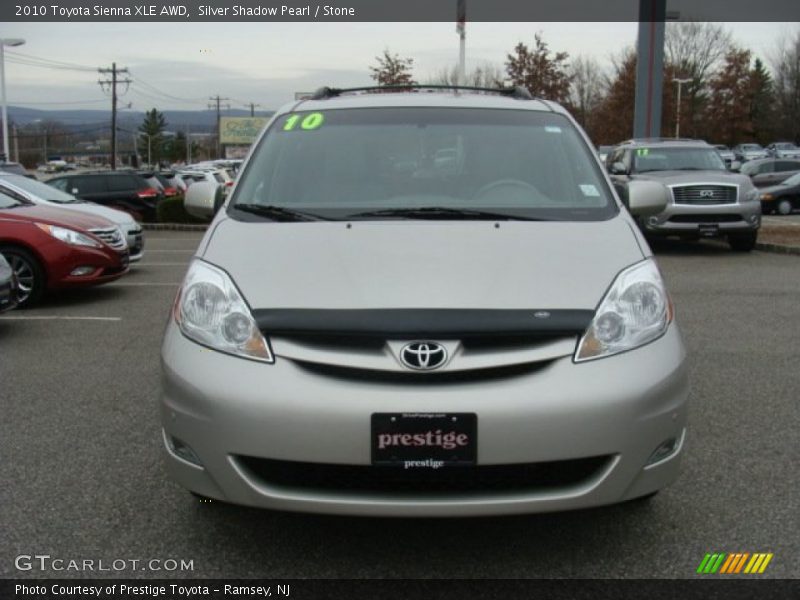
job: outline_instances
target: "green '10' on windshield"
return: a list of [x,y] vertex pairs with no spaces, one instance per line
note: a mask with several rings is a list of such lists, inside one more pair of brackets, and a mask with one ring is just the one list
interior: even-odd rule
[[306,114],[301,120],[301,115],[295,114],[290,115],[285,121],[283,127],[283,131],[306,130],[306,131],[318,129],[324,123],[324,114],[317,112]]

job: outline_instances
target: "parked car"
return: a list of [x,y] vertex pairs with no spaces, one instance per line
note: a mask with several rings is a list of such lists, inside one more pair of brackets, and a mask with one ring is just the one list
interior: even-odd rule
[[25,202],[0,192],[0,251],[15,272],[18,283],[17,301],[20,308],[35,303],[48,290],[96,285],[116,280],[127,272],[129,258],[127,246],[117,226],[105,219],[93,215]]
[[767,146],[766,150],[769,155],[774,158],[795,158],[800,159],[800,147],[791,142],[775,142]]
[[188,187],[194,182],[205,181],[222,187],[224,195],[228,193],[229,189],[234,183],[224,170],[214,169],[206,170],[183,170],[178,172]]
[[135,173],[127,171],[100,171],[64,175],[49,179],[46,183],[79,198],[128,212],[138,221],[150,221],[155,220],[157,203],[162,196],[160,192],[147,183],[143,178]]
[[[661,275],[644,238],[617,197],[588,137],[562,106],[534,99],[524,88],[489,92],[355,93],[324,88],[312,99],[284,106],[256,143],[232,196],[216,215],[180,288],[163,343],[162,427],[168,471],[194,493],[258,507],[345,514],[454,516],[537,512],[594,506],[651,495],[676,478],[685,432],[688,385],[685,351]],[[668,201],[665,187],[650,180],[630,184],[628,203],[633,214],[661,213]],[[188,188],[186,206],[196,215],[211,216],[219,194],[217,185],[201,181]],[[456,160],[434,162],[437,151],[456,147]]]
[[736,162],[736,158],[734,153],[728,146],[719,144],[714,146],[728,169],[730,169],[734,166],[734,162]]
[[160,191],[163,197],[168,198],[173,197],[179,194],[179,190],[173,185],[169,181],[165,175],[156,171],[138,171],[137,174],[141,176],[151,187]]
[[657,182],[664,186],[671,198],[664,212],[637,219],[646,235],[653,237],[677,236],[686,239],[697,239],[703,237],[724,237],[735,251],[749,251],[754,248],[761,220],[759,194],[747,176],[727,170],[717,150],[706,142],[698,140],[655,139],[651,140],[630,140],[619,145],[608,158],[607,165],[615,186],[623,199],[627,196],[629,185],[633,182],[646,181]]
[[751,160],[755,160],[769,157],[768,156],[767,152],[761,145],[754,143],[747,143],[743,144],[739,144],[732,149],[734,153],[736,160],[741,163],[745,163]]
[[77,198],[45,183],[31,180],[15,175],[5,175],[0,173],[0,192],[37,204],[46,204],[69,210],[92,214],[105,218],[118,226],[126,240],[130,255],[130,262],[138,262],[144,255],[144,237],[142,228],[129,213],[83,200]]
[[6,312],[16,307],[17,301],[18,285],[15,273],[1,253],[0,256],[0,313]]
[[790,177],[794,174],[800,171],[800,160],[782,159],[767,158],[751,161],[741,166],[740,172],[745,175],[749,176],[755,186],[761,187],[774,185]]
[[33,179],[36,179],[34,175],[30,174],[20,163],[14,162],[0,162],[0,174],[8,173],[20,175],[26,177]]
[[614,147],[609,145],[601,145],[597,147],[597,152],[601,162],[605,163],[608,153],[613,150]]
[[763,188],[760,191],[760,196],[762,207],[763,214],[770,214],[777,213],[783,215],[789,215],[793,210],[800,209],[800,173],[797,173],[784,181],[776,185]]

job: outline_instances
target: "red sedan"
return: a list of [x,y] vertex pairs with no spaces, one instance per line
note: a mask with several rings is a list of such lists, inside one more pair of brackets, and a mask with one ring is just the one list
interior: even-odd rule
[[116,225],[100,217],[34,204],[0,193],[0,251],[16,274],[18,283],[18,306],[22,307],[37,302],[47,290],[96,285],[116,280],[127,272],[129,256],[126,240]]

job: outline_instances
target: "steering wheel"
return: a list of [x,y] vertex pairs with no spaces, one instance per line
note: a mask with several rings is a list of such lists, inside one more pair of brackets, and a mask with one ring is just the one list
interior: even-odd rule
[[516,187],[535,196],[540,198],[542,195],[540,191],[533,185],[521,180],[513,179],[501,179],[485,185],[476,191],[472,198],[479,198],[492,192],[499,188],[506,187]]

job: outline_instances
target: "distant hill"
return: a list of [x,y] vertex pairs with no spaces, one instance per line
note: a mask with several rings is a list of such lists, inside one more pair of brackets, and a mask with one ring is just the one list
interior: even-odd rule
[[[40,120],[58,121],[71,129],[78,129],[110,123],[110,109],[102,110],[93,109],[45,110],[16,106],[8,106],[9,121],[21,126]],[[208,110],[165,110],[163,113],[167,122],[167,130],[174,131],[189,131],[194,133],[211,132],[215,127],[216,112]],[[118,110],[118,126],[123,129],[135,129],[141,124],[144,117],[144,111]],[[239,109],[232,109],[221,112],[223,116],[250,116],[250,111]],[[256,111],[256,116],[271,116],[275,111]]]

